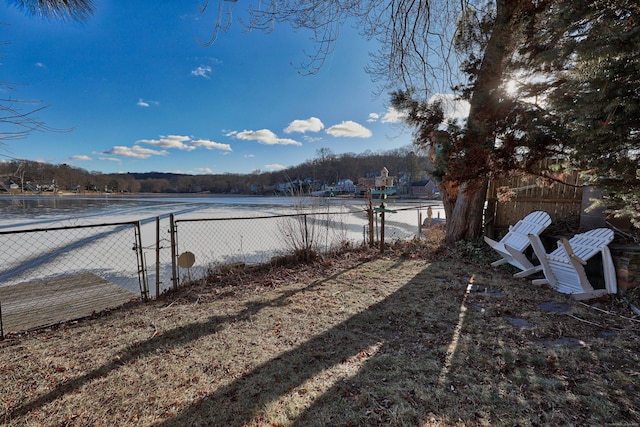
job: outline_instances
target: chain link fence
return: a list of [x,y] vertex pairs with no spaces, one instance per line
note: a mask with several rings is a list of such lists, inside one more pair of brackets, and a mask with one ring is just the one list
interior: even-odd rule
[[225,218],[187,219],[175,221],[178,258],[177,277],[180,283],[199,279],[205,277],[208,271],[222,267],[270,263],[279,257],[293,254],[303,258],[307,254],[325,255],[345,247],[360,244],[364,242],[367,219],[365,211],[360,210],[249,217]]
[[146,298],[148,293],[144,275],[140,247],[140,224],[136,222],[0,232],[0,331],[3,337],[6,332],[17,332],[86,316],[140,297]]
[[185,283],[204,279],[210,271],[220,268],[277,262],[280,257],[293,256],[300,260],[307,256],[324,255],[350,247],[367,244],[373,246],[383,240],[408,239],[421,236],[423,227],[439,218],[441,213],[426,206],[395,209],[391,207],[382,212],[371,207],[360,209],[333,206],[331,211],[324,211],[300,209],[300,213],[249,217],[191,218],[186,215],[162,219],[130,222],[0,232],[0,327],[1,336],[8,332],[18,332],[87,316],[105,309],[115,307],[136,298],[148,299]]
[[175,231],[172,233],[172,226],[170,219],[171,215],[163,218],[157,217],[154,222],[143,222],[141,229],[142,237],[142,256],[145,268],[144,272],[148,286],[150,298],[156,298],[164,292],[172,288],[173,278],[172,267],[175,263],[175,246],[172,246],[172,234],[175,236]]

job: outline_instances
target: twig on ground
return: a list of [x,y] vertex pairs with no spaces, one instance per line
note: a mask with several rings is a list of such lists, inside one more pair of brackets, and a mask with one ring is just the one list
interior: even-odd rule
[[153,339],[158,333],[158,329],[155,323],[153,322],[152,321],[151,325],[154,329],[154,331],[152,335],[151,335],[149,339]]
[[601,328],[605,328],[605,327],[597,323],[589,321],[585,319],[582,319],[578,317],[568,313],[566,313],[566,315],[581,322],[589,324],[600,327]]
[[584,319],[578,317],[568,313],[564,313],[568,316],[572,318],[581,322],[589,324],[604,329],[608,329],[623,330],[621,329],[603,325]]
[[[640,319],[631,318],[626,316],[620,315],[620,314],[605,310],[599,308],[594,306],[592,306],[583,302],[580,302],[580,304],[587,307],[598,311],[607,314],[619,317],[628,320],[640,323]],[[640,311],[631,304],[625,299],[624,299],[626,303],[632,307],[634,307],[630,309],[636,314],[640,315]]]
[[179,299],[176,299],[166,306],[160,309],[163,310],[170,308],[173,304],[174,304],[179,301],[183,299],[181,298],[177,298]]

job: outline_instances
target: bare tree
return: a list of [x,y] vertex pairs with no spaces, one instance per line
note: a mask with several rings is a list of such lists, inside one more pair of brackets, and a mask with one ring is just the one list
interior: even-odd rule
[[[5,141],[15,140],[24,138],[34,131],[42,131],[65,132],[71,131],[71,129],[58,129],[48,126],[38,118],[37,114],[49,105],[42,105],[42,101],[36,100],[27,100],[16,98],[9,96],[4,96],[0,98],[0,144]],[[0,81],[0,93],[9,93],[17,92],[17,88],[18,84],[4,81]]]
[[[42,101],[20,99],[9,96],[2,96],[0,100],[0,142],[10,140],[22,139],[34,131],[58,131],[67,132],[71,129],[55,129],[48,126],[37,118],[37,113],[49,106],[42,105]],[[54,19],[84,21],[93,13],[93,0],[10,0],[9,2],[30,15]],[[0,80],[0,93],[15,93],[19,84]],[[0,22],[0,26],[8,24]]]
[[[503,84],[508,77],[510,61],[517,50],[518,42],[529,15],[539,13],[548,1],[542,0],[303,0],[259,0],[248,4],[249,28],[270,31],[277,24],[287,23],[298,29],[307,29],[313,32],[316,49],[308,58],[306,66],[310,73],[317,72],[338,41],[340,29],[344,24],[354,24],[361,29],[363,36],[380,41],[381,48],[374,56],[369,72],[381,85],[381,89],[393,89],[405,94],[406,107],[425,105],[434,94],[456,91],[470,102],[470,112],[466,123],[449,136],[446,168],[440,185],[447,216],[447,242],[452,243],[459,240],[477,238],[483,231],[482,219],[488,180],[497,164],[493,157],[500,150],[496,141],[505,131],[504,120],[505,108]],[[216,24],[216,31],[228,28],[235,1],[218,0],[219,10],[227,14],[223,25]],[[437,145],[437,138],[423,128],[414,141],[419,145]],[[408,122],[419,129],[425,118],[414,113],[414,122]],[[427,129],[438,132],[440,123],[432,122]],[[503,167],[513,163],[502,162]],[[438,114],[429,116],[432,121]]]

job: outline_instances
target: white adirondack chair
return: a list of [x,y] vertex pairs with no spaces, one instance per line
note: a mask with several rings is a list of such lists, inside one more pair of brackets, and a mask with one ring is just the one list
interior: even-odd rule
[[[614,234],[612,230],[605,228],[598,228],[575,236],[568,240],[563,238],[558,241],[558,248],[547,255],[538,235],[529,234],[529,238],[534,251],[541,263],[534,271],[543,271],[545,278],[533,280],[533,284],[548,284],[560,292],[570,294],[576,299],[583,300],[617,292],[617,284],[615,270],[609,249],[607,245],[613,240]],[[605,289],[594,289],[587,277],[584,268],[588,260],[601,253],[602,259]],[[524,271],[515,275],[522,277],[528,272]]]
[[522,270],[529,270],[535,267],[523,253],[531,245],[528,235],[531,234],[538,236],[551,224],[551,218],[545,211],[535,211],[520,220],[514,225],[510,227],[509,231],[500,241],[496,241],[485,236],[484,239],[489,246],[501,255],[501,259],[492,263],[491,266],[497,266],[508,263]]

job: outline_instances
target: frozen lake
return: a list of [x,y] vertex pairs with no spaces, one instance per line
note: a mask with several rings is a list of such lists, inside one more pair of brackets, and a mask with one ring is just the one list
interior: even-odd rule
[[[129,221],[140,221],[144,224],[155,221],[156,216],[166,220],[171,213],[180,219],[191,218],[217,218],[278,215],[307,212],[340,211],[359,211],[367,209],[367,200],[359,198],[332,198],[252,197],[221,197],[185,195],[113,196],[18,196],[2,195],[0,199],[0,231],[99,224]],[[410,201],[398,201],[390,200],[386,202],[390,209],[426,208],[431,205],[434,217],[444,217],[441,202],[432,200]],[[388,219],[394,220],[391,213]],[[396,217],[404,216],[399,212]],[[379,205],[374,200],[374,206]]]
[[[178,222],[178,250],[193,252],[197,263],[188,271],[178,271],[179,276],[201,274],[215,264],[234,262],[258,263],[267,261],[273,256],[286,251],[292,235],[299,234],[299,223],[289,218],[243,219],[303,213],[314,214],[312,238],[322,245],[337,239],[357,244],[363,242],[365,229],[368,225],[366,214],[367,200],[354,198],[224,197],[177,195],[146,196],[0,196],[0,232],[4,251],[0,255],[0,287],[78,271],[90,271],[134,291],[137,286],[137,263],[119,258],[125,254],[131,258],[131,230],[90,228],[50,231],[62,227],[79,227],[137,221],[141,222],[140,235],[151,296],[157,282],[161,291],[171,285],[171,259],[169,240],[169,217],[172,213]],[[418,231],[418,211],[426,217],[426,209],[431,205],[434,218],[445,218],[440,201],[398,201],[388,200],[388,208],[398,211],[386,215],[385,239],[414,237]],[[126,234],[126,243],[116,243],[116,236]],[[10,234],[17,230],[39,230],[35,233]],[[156,251],[156,241],[160,241],[161,251]],[[160,218],[158,232],[155,218]],[[201,222],[189,220],[207,219]]]
[[340,206],[350,205],[364,207],[364,199],[297,199],[286,197],[219,197],[182,195],[124,196],[12,196],[6,195],[0,197],[0,230],[91,224],[137,220],[144,221],[154,220],[157,216],[164,218],[172,213],[176,216],[190,214],[201,215],[219,215],[226,216],[230,213],[237,215],[275,215],[294,212],[296,204]]

